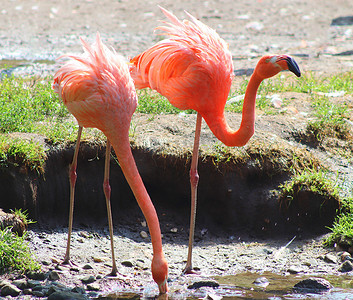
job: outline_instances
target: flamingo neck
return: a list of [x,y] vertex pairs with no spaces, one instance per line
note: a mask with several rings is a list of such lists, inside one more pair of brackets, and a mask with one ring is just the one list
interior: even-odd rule
[[217,138],[227,146],[244,146],[249,140],[254,133],[255,125],[255,108],[256,96],[259,86],[263,79],[256,75],[254,72],[250,79],[246,90],[243,107],[242,116],[242,120],[239,128],[236,132],[230,128],[227,122],[224,113],[224,109],[219,115],[213,114],[203,115],[204,118],[211,130]]
[[157,214],[152,202],[139,173],[134,159],[132,153],[127,132],[125,135],[121,135],[105,133],[112,145],[117,156],[120,166],[129,185],[146,219],[150,233],[154,256],[164,257],[162,247],[161,231]]

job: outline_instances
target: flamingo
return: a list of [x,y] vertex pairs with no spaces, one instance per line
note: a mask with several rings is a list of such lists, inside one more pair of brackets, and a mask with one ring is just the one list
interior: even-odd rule
[[246,144],[254,133],[256,93],[261,82],[265,79],[273,76],[283,70],[288,70],[300,77],[300,70],[294,59],[287,55],[266,55],[260,59],[250,79],[245,95],[241,123],[239,129],[235,131],[230,128],[225,117],[224,110],[234,74],[231,54],[225,41],[213,30],[185,11],[191,21],[186,20],[182,22],[170,12],[160,7],[164,14],[170,22],[164,21],[165,25],[157,27],[156,30],[162,30],[168,38],[157,43],[147,50],[130,60],[130,72],[137,88],[151,88],[167,98],[171,104],[182,110],[191,109],[197,111],[195,134],[190,171],[191,197],[191,206],[188,255],[184,273],[192,273],[192,249],[194,237],[197,197],[197,189],[199,178],[197,170],[200,135],[202,119],[204,119],[215,136],[227,146],[242,146]]
[[81,39],[85,53],[80,56],[74,56],[64,55],[71,59],[57,71],[54,77],[53,88],[76,119],[79,125],[78,134],[73,161],[69,169],[70,185],[70,202],[69,225],[67,247],[64,262],[70,263],[70,243],[72,227],[74,200],[74,191],[77,176],[76,172],[78,151],[83,127],[90,127],[97,128],[104,133],[107,139],[103,188],[106,199],[113,265],[111,275],[117,275],[117,270],[114,253],[112,217],[110,203],[109,165],[111,146],[113,147],[124,175],[133,192],[136,199],[146,219],[150,232],[153,249],[153,257],[151,266],[153,278],[158,285],[161,294],[167,292],[167,284],[168,266],[163,253],[161,233],[157,214],[137,169],[131,150],[129,140],[129,129],[132,115],[136,108],[138,101],[135,88],[126,63],[123,58],[114,51],[109,49],[102,43],[99,33],[97,33],[95,44],[91,46],[85,41]]

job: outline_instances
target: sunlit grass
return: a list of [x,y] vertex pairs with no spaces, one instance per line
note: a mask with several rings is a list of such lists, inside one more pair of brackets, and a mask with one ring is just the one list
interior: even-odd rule
[[6,228],[0,231],[0,274],[12,271],[17,270],[23,273],[27,271],[35,271],[40,269],[40,265],[35,259],[29,248],[28,243],[26,240],[27,235],[26,233],[20,237],[15,233],[11,232],[10,228]]

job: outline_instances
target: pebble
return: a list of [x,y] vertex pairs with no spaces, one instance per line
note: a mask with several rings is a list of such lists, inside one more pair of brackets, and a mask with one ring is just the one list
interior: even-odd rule
[[269,280],[265,277],[259,277],[252,283],[263,288],[266,288],[269,284]]
[[14,297],[18,296],[21,292],[21,290],[13,284],[9,283],[11,282],[6,282],[1,288],[1,295],[4,296],[10,296]]
[[56,271],[54,270],[50,272],[49,275],[49,280],[53,281],[61,279],[60,278],[59,273]]
[[335,256],[331,254],[326,254],[324,257],[324,261],[328,263],[335,263],[333,264],[337,263],[337,259],[336,256]]
[[147,232],[143,231],[141,231],[140,234],[141,237],[145,239],[146,238],[148,238],[148,236]]
[[28,287],[27,280],[24,278],[22,279],[15,280],[11,283],[13,284],[18,288],[22,290],[26,289]]
[[289,273],[292,274],[297,274],[301,272],[301,269],[299,267],[295,266],[290,266],[288,270]]
[[129,261],[124,261],[120,263],[122,264],[122,265],[126,267],[133,267],[133,263]]
[[341,264],[341,265],[338,270],[341,272],[349,272],[353,270],[353,265],[351,261],[347,260],[345,261]]
[[93,283],[96,279],[95,278],[93,275],[88,275],[90,276],[86,276],[82,278],[81,279],[82,283],[87,284]]
[[312,277],[312,278],[305,279],[295,284],[294,289],[295,291],[305,293],[316,293],[329,290],[333,287],[332,286],[328,280],[321,278],[316,278]]
[[68,291],[61,291],[59,292],[55,292],[50,295],[49,294],[48,300],[64,300],[68,299],[75,300],[85,300],[89,298],[81,294]]
[[93,261],[97,263],[100,263],[105,261],[107,259],[100,257],[93,257]]
[[197,281],[188,286],[188,289],[197,289],[203,287],[213,287],[211,288],[219,287],[219,283],[217,281],[213,280],[199,280],[201,281]]
[[29,279],[38,280],[45,280],[46,278],[46,273],[42,272],[39,272],[31,271],[26,274],[26,275]]
[[90,291],[99,291],[100,289],[100,285],[97,283],[92,283],[87,285],[87,289]]
[[93,267],[89,264],[85,264],[82,268],[86,270],[91,269],[93,269]]

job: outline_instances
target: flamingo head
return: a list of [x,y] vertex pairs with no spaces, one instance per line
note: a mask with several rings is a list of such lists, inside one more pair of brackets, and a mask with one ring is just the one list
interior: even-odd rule
[[298,77],[302,76],[300,70],[295,60],[291,57],[287,55],[266,55],[261,58],[256,67],[255,71],[258,75],[264,79],[269,78],[274,76],[281,71],[288,70],[294,73]]
[[152,276],[154,280],[157,284],[159,289],[160,294],[164,294],[168,292],[167,282],[168,276],[168,265],[166,260],[164,256],[160,257],[155,257],[154,255],[152,262],[151,268],[152,272]]

